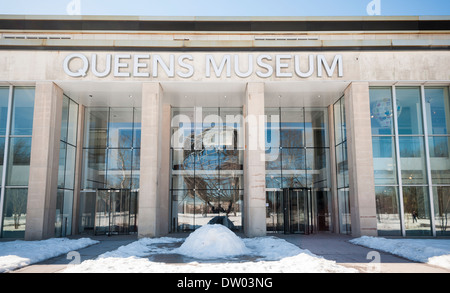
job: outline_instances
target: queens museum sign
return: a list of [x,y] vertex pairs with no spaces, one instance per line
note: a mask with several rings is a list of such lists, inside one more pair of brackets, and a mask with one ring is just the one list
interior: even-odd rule
[[110,76],[124,78],[136,77],[141,78],[155,78],[162,77],[171,78],[178,77],[188,79],[199,73],[206,78],[214,77],[219,78],[223,77],[230,78],[234,76],[241,78],[255,77],[262,78],[308,78],[314,76],[320,78],[326,76],[330,77],[334,76],[343,77],[343,60],[342,55],[304,54],[252,54],[248,53],[230,54],[122,54],[100,54],[94,53],[90,55],[79,53],[73,53],[65,57],[63,63],[64,72],[70,77],[81,78],[91,75],[102,78]]

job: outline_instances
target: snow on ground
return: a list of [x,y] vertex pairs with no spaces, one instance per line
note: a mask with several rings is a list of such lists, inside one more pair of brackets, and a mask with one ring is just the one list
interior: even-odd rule
[[450,269],[450,240],[446,239],[388,239],[380,237],[372,237],[365,236],[350,240],[351,243],[383,251],[403,257],[414,261],[431,264],[445,268]]
[[83,238],[75,240],[71,240],[66,238],[56,238],[40,241],[26,241],[20,240],[4,242],[0,242],[0,273],[7,272],[16,269],[38,262],[63,254],[86,247],[87,246],[98,243],[98,241],[95,241],[88,238]]
[[[282,239],[274,237],[239,238],[226,227],[217,224],[203,226],[192,233],[185,239],[167,237],[150,239],[144,238],[111,252],[100,255],[97,259],[85,261],[78,265],[72,265],[64,271],[74,273],[85,272],[95,273],[121,272],[190,273],[267,273],[286,272],[293,273],[312,272],[323,273],[327,272],[354,273],[358,270],[344,267],[300,248]],[[155,259],[155,255],[166,257]]]

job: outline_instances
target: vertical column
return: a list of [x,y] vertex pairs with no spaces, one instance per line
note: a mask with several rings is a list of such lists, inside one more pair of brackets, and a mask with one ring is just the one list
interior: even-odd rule
[[160,183],[161,177],[160,171],[161,133],[162,90],[160,84],[156,82],[154,83],[143,83],[142,88],[141,145],[140,177],[138,219],[138,231],[139,237],[155,237],[160,235],[160,224],[159,226],[160,215],[158,193],[158,188]]
[[330,181],[332,204],[332,231],[338,233],[339,231],[338,201],[337,190],[336,153],[335,131],[334,114],[334,108],[333,104],[328,107],[328,126],[330,158]]
[[170,153],[171,131],[170,133],[171,125],[171,105],[163,102],[162,108],[161,141],[160,160],[159,164],[160,164],[159,172],[160,178],[158,188],[158,192],[160,204],[159,212],[160,212],[159,220],[160,222],[160,234],[164,235],[169,233],[170,223],[170,174],[171,170],[170,159],[171,153]]
[[246,94],[244,109],[245,127],[245,137],[244,166],[244,231],[247,237],[256,237],[266,235],[266,209],[265,205],[266,201],[265,186],[265,162],[264,158],[265,154],[264,146],[265,138],[264,107],[264,83],[247,83]]
[[352,232],[352,236],[377,236],[376,208],[375,197],[374,175],[371,131],[370,110],[369,87],[368,82],[353,82],[345,91],[346,122],[347,128],[347,146],[350,203]]
[[74,192],[72,222],[72,235],[78,234],[79,230],[79,223],[80,201],[80,197],[82,174],[82,161],[83,155],[84,133],[85,106],[80,104],[79,105],[78,109],[77,138],[76,160],[75,167]]
[[57,185],[58,176],[59,150],[62,113],[61,115],[63,92],[54,82],[37,82],[35,90],[35,101],[33,122],[32,141],[30,163],[30,171],[28,189],[27,209],[25,239],[28,240],[37,240],[49,238],[54,236],[55,225]]

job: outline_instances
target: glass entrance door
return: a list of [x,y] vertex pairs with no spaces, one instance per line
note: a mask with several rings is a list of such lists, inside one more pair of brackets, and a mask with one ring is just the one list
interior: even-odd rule
[[127,234],[133,231],[136,225],[135,221],[136,217],[135,201],[132,194],[129,189],[98,189],[96,192],[96,204],[95,219],[94,234],[99,235],[104,234],[108,235],[121,234]]
[[313,219],[311,196],[311,189],[305,188],[288,188],[281,190],[266,190],[266,223],[268,232],[283,233],[288,234],[295,233],[308,234],[313,233]]

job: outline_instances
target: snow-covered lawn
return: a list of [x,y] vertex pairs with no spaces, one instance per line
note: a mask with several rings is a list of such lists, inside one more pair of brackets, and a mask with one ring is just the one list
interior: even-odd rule
[[415,261],[430,264],[448,269],[450,269],[450,239],[388,239],[380,237],[372,237],[364,236],[362,237],[350,240],[351,243],[390,253],[396,255]]
[[[261,273],[284,272],[294,273],[305,272],[314,272],[323,273],[327,272],[354,273],[358,271],[338,265],[334,262],[315,255],[307,250],[303,250],[287,241],[274,237],[240,238],[223,225],[204,225],[192,233],[185,239],[167,237],[157,238],[144,238],[110,252],[100,255],[96,260],[87,260],[78,265],[73,265],[67,268],[65,272],[75,273],[84,272],[124,272],[135,273],[140,272],[175,273]],[[154,259],[155,255],[165,255],[165,258]],[[171,259],[176,261],[167,261]]]
[[5,242],[0,242],[0,273],[7,272],[16,269],[38,262],[54,257],[98,243],[98,241],[95,241],[88,238],[83,238],[75,240],[71,240],[66,238],[54,238],[52,239],[37,241],[24,241],[20,240]]

